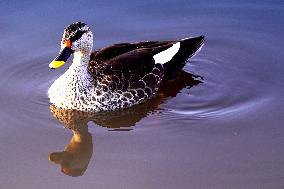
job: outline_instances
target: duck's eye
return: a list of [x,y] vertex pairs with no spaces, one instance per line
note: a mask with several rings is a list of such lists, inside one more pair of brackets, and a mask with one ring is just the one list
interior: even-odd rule
[[68,33],[67,35],[66,33],[65,38],[69,38],[70,37]]

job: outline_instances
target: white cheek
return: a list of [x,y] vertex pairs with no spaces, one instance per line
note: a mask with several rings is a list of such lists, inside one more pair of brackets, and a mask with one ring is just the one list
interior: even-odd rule
[[80,44],[77,40],[76,42],[73,42],[71,48],[73,51],[78,51],[80,48]]

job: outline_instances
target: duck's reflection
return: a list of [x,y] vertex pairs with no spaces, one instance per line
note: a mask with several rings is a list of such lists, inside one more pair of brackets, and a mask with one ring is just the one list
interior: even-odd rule
[[59,109],[52,105],[50,107],[53,116],[61,122],[64,126],[66,128],[70,129],[73,133],[73,137],[62,152],[54,152],[49,154],[49,159],[50,161],[61,165],[61,171],[65,174],[71,176],[79,176],[83,175],[87,168],[93,153],[92,135],[88,131],[88,127],[87,123],[91,121],[100,126],[115,130],[128,130],[144,117],[145,117],[150,113],[156,110],[161,103],[169,97],[174,97],[184,88],[190,88],[202,82],[196,79],[199,77],[186,72],[181,72],[177,79],[168,82],[161,86],[159,91],[155,98],[149,100],[144,103],[134,106],[130,108],[116,111],[107,112],[91,113],[72,110]]
[[93,153],[93,148],[92,137],[90,133],[88,131],[86,126],[82,126],[79,130],[72,130],[73,132],[73,136],[69,143],[62,152],[54,152],[49,154],[49,160],[57,164],[61,164],[61,171],[65,174],[71,176],[79,176],[83,175],[88,166],[88,165]]

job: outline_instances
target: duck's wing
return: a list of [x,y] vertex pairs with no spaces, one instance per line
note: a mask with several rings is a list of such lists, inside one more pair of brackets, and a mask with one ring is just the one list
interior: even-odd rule
[[108,90],[116,90],[127,91],[133,89],[148,89],[146,90],[153,93],[158,89],[163,78],[170,79],[174,77],[184,66],[187,58],[191,57],[199,51],[203,44],[204,40],[204,36],[200,36],[198,37],[185,39],[177,41],[166,41],[158,42],[158,41],[134,43],[130,44],[126,43],[114,45],[97,51],[91,58],[89,65],[89,72],[96,80],[108,87]]
[[172,43],[173,41],[143,41],[145,42],[127,43],[122,43],[114,44],[104,48],[99,49],[92,53],[91,58],[91,60],[98,60],[102,62],[108,61],[109,60],[113,58],[118,56],[136,49],[147,48],[153,48],[158,47]]
[[194,56],[202,47],[204,43],[204,36],[199,36],[197,37],[185,38],[185,39],[173,41],[155,41],[132,43],[123,43],[117,44],[104,48],[97,50],[91,57],[92,60],[96,60],[97,64],[105,64],[109,63],[113,59],[117,58],[121,55],[126,54],[138,49],[149,49],[156,63],[163,64],[164,72],[164,81],[172,79],[176,77],[178,73],[185,65],[188,59]]

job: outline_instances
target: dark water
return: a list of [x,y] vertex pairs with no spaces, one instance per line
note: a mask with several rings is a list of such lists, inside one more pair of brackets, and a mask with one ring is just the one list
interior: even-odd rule
[[[109,1],[2,1],[0,3],[0,132],[0,188],[168,188],[172,188],[261,189],[277,189],[284,188],[284,102],[283,98],[284,66],[284,34],[284,1],[268,1],[188,1]],[[77,20],[83,21],[89,24],[95,33],[95,48],[119,42],[181,38],[204,34],[206,38],[206,42],[201,52],[191,60],[177,80],[170,83],[160,91],[158,96],[150,101],[128,110],[104,114],[90,114],[58,110],[50,105],[47,96],[47,91],[52,82],[66,70],[67,66],[56,71],[48,69],[48,64],[58,53],[60,39],[65,26]],[[57,161],[60,155],[64,158],[63,171],[83,176],[71,177],[62,173],[59,165],[48,160]],[[64,149],[72,154],[52,153],[63,151]]]

